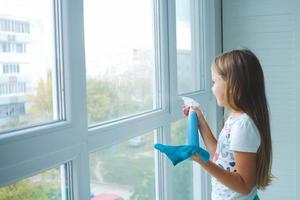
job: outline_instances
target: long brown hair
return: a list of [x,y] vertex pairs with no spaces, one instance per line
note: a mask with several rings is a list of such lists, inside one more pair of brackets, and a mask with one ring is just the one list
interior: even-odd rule
[[270,184],[272,177],[271,171],[272,157],[272,147],[268,105],[265,93],[265,87],[263,71],[258,58],[248,49],[237,49],[229,52],[226,52],[216,57],[213,66],[214,70],[219,74],[226,83],[226,92],[225,92],[229,108],[235,111],[240,111],[249,115],[259,131],[261,138],[261,143],[256,156],[256,185],[259,189],[263,189]]

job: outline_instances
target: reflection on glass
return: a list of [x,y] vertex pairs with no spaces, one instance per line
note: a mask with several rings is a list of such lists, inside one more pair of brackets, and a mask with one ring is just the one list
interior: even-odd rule
[[35,125],[52,121],[58,120],[57,106],[57,102],[53,102],[56,98],[55,83],[55,60],[54,37],[54,29],[52,0],[41,0],[37,1],[31,0],[0,0],[0,7],[0,132],[16,129],[26,126]]
[[93,199],[107,196],[113,199],[124,200],[151,200],[155,199],[155,181],[154,164],[153,133],[148,134],[136,137],[125,142],[100,151],[95,152],[90,155],[91,194]]
[[23,180],[17,182],[13,184],[0,188],[0,200],[60,200],[60,199],[64,200],[68,199],[67,197],[68,187],[66,181],[65,183],[66,178],[61,174],[64,174],[65,167],[63,164],[61,167],[49,170],[42,173]]
[[155,58],[153,20],[153,10],[152,0],[133,0],[129,1],[117,0],[104,1],[94,0],[84,0],[85,48],[87,76],[87,91],[88,121],[89,125],[151,110],[156,108],[154,97],[155,81]]
[[195,65],[195,53],[194,45],[192,45],[192,37],[191,4],[191,0],[176,0],[176,27],[177,49],[177,89],[179,94],[197,91],[200,87],[199,76],[200,78],[199,70],[199,66]]
[[[180,163],[174,167],[172,167],[172,189],[173,195],[172,193],[173,200],[192,200],[193,198],[193,189],[192,165],[192,161],[188,160],[185,161]],[[181,120],[171,124],[171,144],[174,145],[181,145],[186,144],[186,131],[187,127],[186,124],[187,122],[185,118]]]

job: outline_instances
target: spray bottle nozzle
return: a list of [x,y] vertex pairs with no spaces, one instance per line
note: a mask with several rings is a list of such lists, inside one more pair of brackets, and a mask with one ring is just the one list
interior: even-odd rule
[[194,99],[187,97],[181,96],[183,97],[181,97],[184,102],[184,103],[185,106],[189,106],[190,108],[191,110],[193,106],[198,107],[199,107],[199,103],[194,100]]

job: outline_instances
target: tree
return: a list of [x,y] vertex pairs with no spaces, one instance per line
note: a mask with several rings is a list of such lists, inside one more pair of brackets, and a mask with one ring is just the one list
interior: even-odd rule
[[116,94],[115,90],[106,83],[98,79],[88,79],[87,82],[87,100],[88,120],[88,124],[92,124],[113,118],[111,116],[116,112],[116,108],[114,108],[113,103],[114,99],[116,99]]
[[99,122],[101,122],[113,119],[136,113],[152,108],[152,97],[151,100],[145,98],[145,102],[141,103],[133,100],[132,97],[134,93],[134,88],[140,87],[141,83],[137,82],[131,83],[130,80],[119,87],[117,87],[114,83],[107,81],[103,81],[99,79],[87,79],[87,98],[88,120],[89,124],[93,124]]
[[23,182],[16,183],[6,187],[0,190],[0,200],[16,200],[31,199],[48,200],[47,196],[46,195],[41,187],[35,187],[34,185],[27,181],[21,181]]
[[28,98],[30,106],[28,110],[28,114],[30,114],[31,120],[30,118],[30,123],[38,123],[47,121],[53,119],[53,107],[52,80],[52,76],[51,71],[47,71],[47,78],[46,80],[40,79],[37,85],[35,94],[31,95],[28,95]]
[[29,199],[34,200],[53,200],[60,199],[61,195],[59,179],[59,170],[54,169],[42,173],[36,176],[25,179],[26,180],[19,181],[6,187],[0,188],[0,200],[25,200]]
[[151,200],[155,199],[155,178],[153,174],[154,173],[145,173],[141,180],[140,184],[135,187],[133,193],[130,197],[130,200],[141,200],[139,199],[147,200]]

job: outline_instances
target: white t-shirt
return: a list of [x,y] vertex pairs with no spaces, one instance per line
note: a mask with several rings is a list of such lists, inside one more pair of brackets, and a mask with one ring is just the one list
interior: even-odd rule
[[[247,114],[243,114],[238,117],[234,118],[230,117],[226,121],[218,139],[216,151],[213,158],[213,162],[214,162],[220,167],[231,172],[235,172],[235,161],[233,151],[246,152],[251,152],[256,153],[260,145],[261,140],[259,132],[257,128],[251,118]],[[243,195],[232,190],[227,187],[212,176],[212,200],[253,200],[257,192],[256,186],[254,187],[250,193],[246,195]]]

